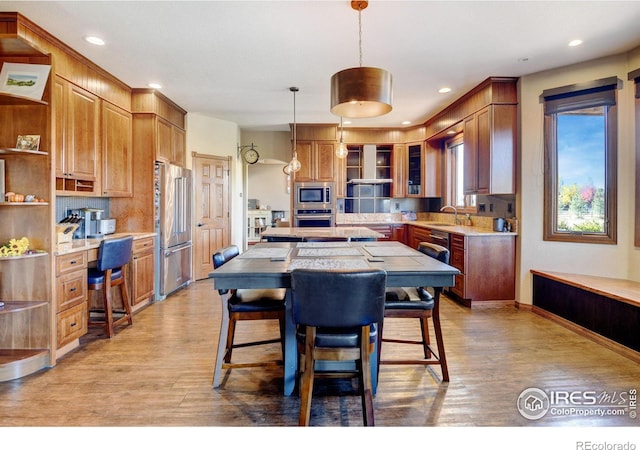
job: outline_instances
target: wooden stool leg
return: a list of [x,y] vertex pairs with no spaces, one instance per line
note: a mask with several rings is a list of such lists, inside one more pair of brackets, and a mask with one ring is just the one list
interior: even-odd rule
[[428,319],[427,317],[421,317],[420,320],[422,339],[423,350],[425,359],[430,359],[432,355],[431,353]]
[[365,426],[375,426],[372,387],[372,378],[370,360],[371,344],[369,343],[370,337],[370,330],[369,326],[362,327],[361,338],[361,351],[360,368],[361,379],[363,419]]
[[125,274],[125,267],[122,267],[122,273],[121,294],[124,308],[125,312],[125,315],[128,319],[128,324],[133,326],[132,314],[129,296],[128,291],[128,287]]
[[304,370],[301,375],[300,390],[300,401],[299,424],[301,426],[308,426],[310,421],[311,400],[313,395],[314,373],[314,363],[315,357],[314,353],[315,345],[315,336],[316,332],[314,327],[306,327],[305,357]]
[[110,269],[105,271],[104,290],[103,294],[105,315],[105,328],[108,339],[112,337],[114,333],[113,321],[113,317],[111,283],[111,278],[112,270]]

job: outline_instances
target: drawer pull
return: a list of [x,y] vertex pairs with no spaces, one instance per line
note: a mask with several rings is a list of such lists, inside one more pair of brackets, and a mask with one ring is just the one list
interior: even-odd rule
[[78,324],[75,322],[74,322],[70,324],[70,327],[74,327]]
[[68,263],[72,264],[76,264],[77,261],[76,260],[72,260]]
[[71,289],[70,287],[69,292],[74,292],[78,289],[74,287],[72,288]]

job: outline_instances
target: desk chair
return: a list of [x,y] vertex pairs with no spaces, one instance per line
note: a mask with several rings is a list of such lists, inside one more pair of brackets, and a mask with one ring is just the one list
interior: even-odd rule
[[[131,260],[133,236],[124,236],[126,237],[104,239],[100,244],[98,252],[98,259],[96,267],[88,269],[88,290],[102,290],[103,309],[89,309],[88,316],[88,325],[104,325],[107,337],[111,338],[114,334],[114,328],[127,321],[129,325],[133,325],[132,316],[124,267]],[[112,287],[120,286],[122,300],[124,311],[120,310],[114,311],[112,301]],[[92,320],[91,312],[98,313],[104,313],[104,320]],[[121,315],[118,319],[114,321],[114,313]]]
[[383,322],[386,278],[386,272],[380,269],[326,271],[305,269],[294,269],[291,276],[293,322],[297,325],[297,335],[300,358],[299,368],[300,382],[300,401],[299,424],[305,426],[309,424],[314,380],[315,376],[331,376],[330,372],[315,372],[315,361],[355,361],[356,367],[355,373],[337,372],[341,376],[357,376],[359,380],[364,422],[365,426],[374,426],[374,418],[370,357],[377,339],[377,325]]
[[[225,369],[270,366],[283,365],[283,360],[271,361],[239,362],[232,362],[232,350],[238,348],[275,343],[279,342],[284,355],[284,347],[285,289],[239,289],[230,291],[226,290],[218,290],[222,300],[222,321],[213,383],[215,388],[221,384],[221,370]],[[278,319],[280,328],[280,338],[274,339],[247,342],[238,344],[234,343],[235,331],[237,322],[241,320],[268,320],[270,319]],[[235,244],[220,250],[213,255],[214,270],[239,255],[239,249]]]
[[[379,364],[404,364],[440,365],[442,373],[442,382],[449,382],[449,375],[446,360],[445,350],[443,342],[439,311],[440,295],[442,291],[441,287],[433,288],[433,295],[424,287],[417,288],[388,288],[386,292],[385,311],[385,318],[415,318],[420,320],[422,338],[420,341],[401,339],[384,338],[381,329],[379,335],[380,345],[378,351]],[[404,344],[416,344],[423,346],[424,359],[381,359],[382,347],[382,342],[388,342]],[[449,260],[449,249],[436,244],[423,242],[419,244],[418,250],[427,255],[447,264]],[[430,344],[428,318],[432,318],[438,351],[436,353]]]

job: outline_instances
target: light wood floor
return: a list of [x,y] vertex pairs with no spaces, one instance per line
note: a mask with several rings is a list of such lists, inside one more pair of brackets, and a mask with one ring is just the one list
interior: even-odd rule
[[[279,369],[238,369],[230,371],[220,389],[212,390],[212,376],[220,317],[220,303],[211,281],[205,280],[193,284],[162,302],[153,305],[135,314],[133,327],[120,328],[113,339],[105,339],[98,328],[82,339],[82,346],[59,361],[56,367],[19,380],[0,383],[0,426],[296,426],[299,404],[297,396],[282,396],[282,375]],[[516,409],[517,397],[526,388],[535,387],[545,390],[592,391],[614,394],[640,387],[640,365],[625,358],[530,312],[512,309],[469,310],[445,298],[442,311],[451,383],[439,384],[439,369],[408,366],[382,366],[375,404],[376,425],[386,426],[639,426],[640,421],[629,416],[587,417],[576,415],[546,416],[536,422],[523,418]],[[352,382],[319,380],[312,404],[312,426],[362,426],[360,401]],[[385,325],[385,333],[418,333],[418,321],[389,320]],[[255,357],[277,356],[280,347],[274,346],[252,351]],[[276,335],[276,324],[261,326],[255,322],[250,325],[260,334]],[[241,323],[238,332],[239,340],[246,336],[246,323]],[[404,352],[389,344],[382,352]]]

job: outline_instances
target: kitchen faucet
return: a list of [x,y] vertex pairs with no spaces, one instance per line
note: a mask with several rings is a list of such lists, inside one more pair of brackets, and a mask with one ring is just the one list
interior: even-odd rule
[[457,214],[458,214],[457,210],[454,206],[450,205],[445,205],[447,206],[443,206],[440,210],[441,212],[446,210],[447,209],[452,209],[454,212],[454,225],[458,225],[458,219]]

